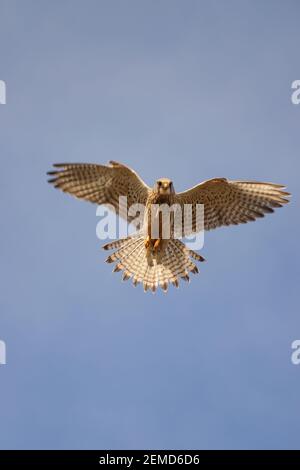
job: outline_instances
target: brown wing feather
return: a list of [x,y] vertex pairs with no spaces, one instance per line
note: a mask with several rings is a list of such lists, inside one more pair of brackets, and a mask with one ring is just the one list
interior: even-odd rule
[[[127,196],[127,205],[129,210],[131,205],[138,203],[145,205],[150,191],[150,189],[136,173],[127,166],[111,161],[109,166],[96,164],[76,163],[64,163],[54,164],[55,170],[47,173],[53,177],[48,181],[56,187],[76,197],[82,199],[98,204],[113,205],[117,213],[119,213],[119,196]],[[127,215],[127,219],[130,223],[133,218]]]
[[245,223],[252,221],[274,211],[274,208],[280,207],[289,202],[288,196],[291,195],[283,190],[284,186],[276,184],[247,181],[230,181],[224,178],[216,178],[204,182],[184,192],[176,194],[175,203],[179,204],[183,207],[184,204],[192,204],[192,226],[185,228],[185,236],[189,235],[194,232],[199,225],[199,214],[197,218],[196,204],[204,204],[204,229],[208,230],[227,225]]

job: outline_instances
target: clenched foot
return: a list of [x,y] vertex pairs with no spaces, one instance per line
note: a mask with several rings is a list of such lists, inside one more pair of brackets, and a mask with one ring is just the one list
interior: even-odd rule
[[150,248],[151,241],[150,236],[147,236],[147,237],[144,242],[145,247],[146,249]]
[[154,250],[158,250],[160,246],[162,241],[161,239],[157,239],[154,244]]
[[149,256],[151,251],[151,237],[149,236],[148,235],[144,242],[145,247],[147,252],[147,256]]

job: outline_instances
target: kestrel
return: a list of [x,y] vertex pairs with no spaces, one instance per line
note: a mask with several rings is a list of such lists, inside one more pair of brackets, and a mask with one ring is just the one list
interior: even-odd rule
[[[152,211],[153,207],[176,206],[184,209],[185,205],[190,205],[191,209],[190,223],[184,227],[184,237],[197,232],[199,219],[197,208],[199,204],[204,205],[204,218],[203,223],[204,231],[227,225],[245,223],[256,220],[289,202],[289,193],[284,191],[285,186],[270,183],[247,181],[231,181],[225,178],[216,178],[205,181],[184,192],[176,193],[172,181],[166,178],[158,179],[152,189],[130,168],[122,164],[112,161],[107,165],[76,163],[62,163],[53,165],[57,169],[48,173],[52,178],[48,181],[58,188],[78,198],[101,204],[113,206],[116,212],[137,226],[135,217],[127,211],[124,215],[120,209],[119,200],[120,196],[126,196],[128,209],[134,204],[139,204],[145,207],[143,222],[134,235],[103,245],[105,250],[116,250],[106,259],[108,263],[116,262],[114,272],[123,270],[123,281],[132,278],[134,286],[142,282],[145,292],[149,289],[154,292],[159,285],[166,292],[170,282],[177,287],[179,278],[189,281],[189,272],[198,273],[198,269],[194,261],[204,262],[203,257],[186,246],[176,235],[174,229],[174,217],[172,218],[170,235],[166,238],[162,238],[163,222],[160,211]],[[158,232],[154,239],[152,234],[153,222],[158,223]]]

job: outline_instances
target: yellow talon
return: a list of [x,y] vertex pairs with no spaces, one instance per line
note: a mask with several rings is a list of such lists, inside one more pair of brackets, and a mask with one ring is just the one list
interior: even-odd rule
[[154,244],[154,250],[158,249],[161,243],[161,239],[157,239]]
[[153,246],[153,250],[158,250],[161,244],[162,239],[156,239],[153,245],[153,241],[155,240],[151,240],[151,237],[149,236],[148,235],[144,242],[145,247],[147,250],[149,252],[151,248],[151,244]]
[[148,249],[150,246],[150,241],[151,243],[150,236],[148,236],[145,241],[144,244],[145,244],[145,248]]

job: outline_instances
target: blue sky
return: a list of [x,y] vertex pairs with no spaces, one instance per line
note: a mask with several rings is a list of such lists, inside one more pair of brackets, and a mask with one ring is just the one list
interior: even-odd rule
[[[7,365],[0,367],[0,447],[6,449],[57,448],[61,449],[130,448],[162,449],[299,448],[299,414],[300,366],[291,365],[291,341],[300,338],[299,285],[299,142],[300,106],[291,104],[291,83],[299,78],[299,2],[295,1],[140,1],[31,1],[0,0],[0,77],[7,85],[7,105],[0,105],[1,180],[0,284],[0,337],[7,345]],[[152,295],[121,281],[104,261],[106,256],[96,235],[96,207],[56,191],[47,184],[46,173],[55,161],[106,162],[111,159],[129,164],[151,185],[159,176],[170,176],[178,192],[214,176],[285,183],[293,194],[292,204],[255,224],[222,229],[206,234],[202,255],[208,260],[189,285]]]

